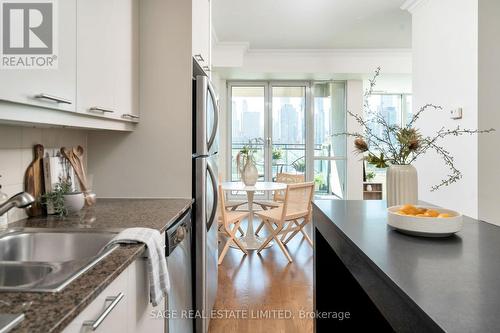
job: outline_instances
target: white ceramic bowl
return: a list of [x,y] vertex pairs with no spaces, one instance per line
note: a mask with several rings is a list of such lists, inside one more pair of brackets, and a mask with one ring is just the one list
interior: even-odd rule
[[463,218],[462,214],[452,210],[428,206],[416,206],[419,208],[433,209],[441,213],[446,213],[451,215],[451,217],[444,218],[422,217],[403,215],[398,213],[399,209],[403,206],[399,205],[400,206],[393,206],[388,208],[388,225],[401,232],[413,235],[429,237],[444,237],[449,236],[461,230],[463,226]]

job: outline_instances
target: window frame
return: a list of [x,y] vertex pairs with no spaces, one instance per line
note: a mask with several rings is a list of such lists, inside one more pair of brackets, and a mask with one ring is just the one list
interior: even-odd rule
[[[331,161],[340,160],[345,161],[344,171],[345,173],[345,181],[343,185],[344,196],[347,196],[347,182],[349,170],[347,168],[347,153],[343,156],[320,156],[316,157],[314,154],[314,135],[315,131],[314,124],[314,98],[312,88],[316,83],[342,83],[344,87],[343,103],[345,107],[346,115],[343,126],[347,131],[347,81],[343,80],[230,80],[226,81],[227,95],[226,108],[227,112],[226,123],[227,128],[226,147],[226,170],[225,179],[232,180],[232,117],[233,112],[232,107],[232,87],[264,87],[264,107],[265,117],[264,139],[267,145],[267,138],[272,138],[272,88],[290,86],[295,87],[305,87],[305,155],[306,169],[305,173],[306,181],[314,181],[314,165],[316,160],[324,160]],[[265,181],[272,181],[272,152],[269,148],[265,150],[264,160],[265,166]],[[347,151],[347,140],[345,140],[346,149],[343,151]]]

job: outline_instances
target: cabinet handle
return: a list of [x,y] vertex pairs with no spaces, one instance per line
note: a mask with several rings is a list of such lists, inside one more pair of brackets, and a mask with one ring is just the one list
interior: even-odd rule
[[83,326],[88,327],[90,327],[92,331],[95,331],[102,323],[105,319],[124,297],[124,295],[121,291],[117,296],[113,296],[107,297],[105,301],[107,302],[111,302],[98,317],[96,320],[91,320],[83,322]]
[[68,104],[72,104],[72,102],[70,100],[63,98],[47,94],[43,93],[36,95],[35,98],[40,99],[44,99],[57,102],[58,103]]
[[139,119],[140,117],[136,115],[130,114],[124,114],[123,113],[122,118],[135,119]]
[[111,109],[108,109],[100,107],[94,106],[95,107],[90,107],[89,110],[91,112],[95,112],[110,113],[114,113],[115,111]]
[[204,62],[204,59],[201,54],[195,54],[194,57],[197,61]]

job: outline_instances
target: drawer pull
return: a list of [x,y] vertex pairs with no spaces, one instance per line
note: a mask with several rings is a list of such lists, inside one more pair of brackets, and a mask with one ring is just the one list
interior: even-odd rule
[[122,116],[123,118],[134,119],[139,119],[139,116],[131,114],[123,114]]
[[111,296],[106,298],[106,302],[111,302],[98,317],[96,320],[92,320],[86,321],[83,324],[84,327],[90,327],[92,331],[95,331],[102,323],[105,319],[124,297],[124,295],[121,291],[117,296]]
[[93,106],[95,107],[90,107],[89,110],[91,112],[95,112],[110,113],[114,113],[115,111],[111,109],[101,108],[103,107]]
[[68,104],[72,104],[72,102],[70,100],[63,98],[47,94],[43,93],[42,93],[35,96],[36,99],[44,99],[52,101],[59,103]]

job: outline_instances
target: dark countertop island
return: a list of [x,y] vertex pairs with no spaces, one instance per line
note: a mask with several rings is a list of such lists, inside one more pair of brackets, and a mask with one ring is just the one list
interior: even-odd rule
[[315,200],[314,206],[315,266],[315,310],[320,311],[350,311],[350,319],[341,321],[324,319],[316,319],[316,332],[327,332],[334,328],[357,328],[368,324],[376,331],[421,332],[500,332],[500,227],[465,217],[463,230],[452,237],[444,238],[428,238],[408,236],[393,230],[387,226],[386,201]]
[[[144,245],[121,245],[88,271],[83,274],[59,292],[0,292],[0,313],[25,313],[25,320],[11,332],[60,332],[122,272],[137,258],[141,255],[144,249]],[[193,199],[98,199],[97,204],[90,208],[83,210],[79,214],[61,219],[54,216],[31,218],[9,224],[10,228],[22,227],[55,228],[114,229],[118,230],[130,227],[146,227],[156,229],[163,232],[187,210],[191,207]]]

